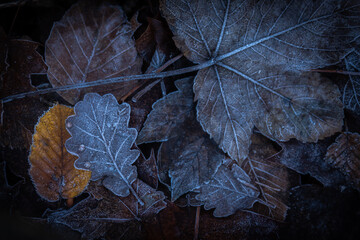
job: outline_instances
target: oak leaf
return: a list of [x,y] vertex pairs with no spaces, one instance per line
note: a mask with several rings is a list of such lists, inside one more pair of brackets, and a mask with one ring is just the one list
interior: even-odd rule
[[79,195],[87,185],[91,176],[91,172],[74,168],[74,163],[76,157],[67,152],[65,146],[65,142],[70,136],[65,127],[65,119],[74,113],[73,108],[58,104],[53,107],[40,118],[39,122],[36,126],[30,153],[29,160],[31,166],[29,172],[38,193],[42,197],[50,201],[57,201],[60,197],[66,199],[73,198]]
[[279,0],[269,1],[221,1],[185,0],[179,3],[172,0],[161,0],[160,8],[174,35],[174,40],[177,46],[190,61],[205,66],[197,74],[194,85],[195,99],[197,103],[197,118],[202,126],[219,145],[231,158],[241,161],[247,157],[253,128],[257,127],[262,134],[279,141],[287,141],[292,138],[305,142],[314,142],[341,130],[342,125],[343,111],[338,88],[333,84],[318,77],[311,79],[310,74],[299,74],[305,70],[318,68],[337,63],[352,49],[354,42],[359,36],[360,17],[358,1],[319,1],[305,0],[283,1]]
[[[134,41],[132,38],[132,30],[130,25],[127,21],[125,14],[120,7],[111,5],[107,3],[97,4],[93,1],[87,1],[83,0],[73,6],[68,10],[60,21],[55,23],[45,46],[45,57],[47,65],[49,66],[48,73],[49,80],[54,87],[79,83],[96,81],[102,79],[134,74],[141,74],[141,68],[142,62],[137,54]],[[69,102],[75,104],[86,92],[113,93],[119,99],[136,85],[138,81],[133,81],[96,87],[88,88],[85,90],[73,90],[65,92],[58,93]]]
[[79,102],[75,106],[75,115],[69,117],[66,121],[66,126],[72,137],[66,141],[66,147],[69,152],[79,157],[75,163],[75,167],[80,169],[91,170],[92,172],[91,180],[95,181],[105,176],[103,184],[116,195],[125,197],[129,195],[130,191],[137,197],[134,190],[131,185],[136,179],[137,175],[136,167],[132,165],[139,156],[139,151],[135,149],[131,150],[137,136],[137,131],[133,128],[128,128],[130,113],[130,106],[126,103],[119,105],[116,99],[112,94],[108,94],[101,96],[96,93],[89,93],[84,96],[84,100]]
[[[343,101],[344,107],[348,109],[353,111],[359,115],[360,115],[360,76],[353,75],[349,75],[349,78],[344,87],[343,92]],[[355,50],[345,58],[345,62],[347,71],[359,73],[360,71],[360,48],[356,50]]]

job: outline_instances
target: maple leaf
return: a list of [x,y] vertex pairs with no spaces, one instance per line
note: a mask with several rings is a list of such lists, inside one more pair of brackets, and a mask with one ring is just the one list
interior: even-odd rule
[[342,104],[337,86],[318,77],[310,79],[309,74],[301,75],[301,71],[314,68],[318,68],[337,63],[351,50],[355,40],[359,37],[359,28],[360,24],[359,5],[354,1],[315,1],[309,0],[279,1],[223,1],[219,0],[209,1],[191,1],[185,0],[179,3],[171,0],[161,0],[160,8],[174,34],[174,40],[177,46],[190,61],[211,67],[202,68],[197,74],[194,85],[195,98],[197,102],[197,118],[202,126],[227,154],[240,162],[247,157],[253,128],[257,127],[262,134],[279,141],[286,141],[294,137],[303,142],[314,142],[341,130],[343,114]]
[[237,165],[235,163],[230,169],[224,165],[221,165],[210,182],[201,186],[200,193],[196,197],[196,199],[204,202],[204,208],[208,210],[215,207],[214,214],[215,217],[225,217],[235,213],[236,210],[250,208],[257,200],[259,193],[254,185],[251,184],[251,180],[244,170]]
[[[121,8],[107,3],[97,4],[93,1],[87,1],[83,0],[74,5],[68,10],[60,21],[55,23],[48,39],[45,45],[45,56],[47,65],[49,66],[48,73],[49,80],[54,87],[79,83],[97,81],[95,80],[134,74],[140,74],[142,62],[136,53],[135,43],[132,38],[132,31]],[[85,92],[93,92],[112,93],[119,99],[136,85],[137,81],[125,82],[99,87],[88,88],[85,90],[73,90],[65,92],[58,93],[69,102],[74,104],[82,97]]]
[[87,185],[91,176],[91,172],[74,168],[74,163],[76,157],[67,152],[65,148],[65,142],[70,136],[65,127],[65,119],[74,113],[72,108],[62,105],[57,104],[44,114],[39,120],[39,122],[36,126],[30,153],[29,156],[30,168],[29,172],[35,186],[36,190],[40,196],[50,201],[57,201],[61,197],[67,199],[76,197],[81,193]]
[[349,185],[353,185],[356,189],[360,190],[360,135],[357,133],[344,132],[338,136],[333,144],[329,146],[325,157],[325,161],[341,171],[344,175],[348,181]]
[[[125,233],[127,228],[132,225],[150,218],[158,213],[167,206],[164,201],[165,197],[163,193],[155,190],[148,186],[148,185],[137,179],[132,185],[138,195],[145,204],[140,206],[137,199],[132,195],[125,197],[119,197],[110,193],[104,189],[100,189],[102,198],[98,200],[90,197],[80,202],[72,208],[68,210],[59,211],[54,213],[49,216],[50,221],[64,224],[82,233],[82,237],[89,239],[93,239],[103,237],[113,225],[117,228],[124,228]],[[99,185],[92,189],[98,191],[98,189],[103,187]]]
[[[344,107],[355,112],[356,113],[360,115],[360,76],[350,75],[349,74],[349,79],[342,90],[343,92],[343,99]],[[360,72],[360,54],[359,50],[355,50],[345,58],[346,69],[349,71]]]
[[139,150],[130,150],[135,141],[137,134],[136,129],[128,128],[128,124],[130,116],[130,106],[125,103],[119,105],[116,99],[112,94],[108,94],[101,96],[95,93],[89,93],[84,96],[84,100],[79,102],[75,106],[75,115],[69,117],[66,121],[66,126],[72,137],[66,141],[66,149],[71,153],[80,157],[75,162],[75,167],[80,169],[91,170],[92,172],[91,180],[95,181],[106,176],[102,183],[116,195],[125,197],[129,195],[131,191],[137,197],[135,192],[131,185],[135,180],[137,176],[136,167],[132,165],[139,156]]
[[158,164],[160,180],[167,185],[168,177],[170,177],[171,200],[174,201],[182,195],[199,187],[210,180],[226,156],[223,153],[201,128],[196,120],[193,100],[193,96],[191,88],[192,84],[192,78],[185,78],[175,82],[175,86],[180,90],[169,94],[159,100],[153,105],[153,109],[150,113],[141,131],[137,140],[139,142],[165,141],[160,147],[158,155]]

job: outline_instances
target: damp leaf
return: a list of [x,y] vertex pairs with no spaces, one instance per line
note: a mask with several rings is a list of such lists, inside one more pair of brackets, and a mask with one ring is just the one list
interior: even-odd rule
[[82,101],[78,102],[75,106],[75,115],[69,117],[66,121],[66,126],[72,137],[66,141],[66,147],[69,152],[79,157],[75,162],[75,167],[80,169],[91,170],[92,172],[91,180],[96,181],[104,176],[103,185],[115,194],[119,196],[125,197],[129,195],[130,191],[136,196],[135,191],[131,185],[136,179],[137,175],[136,167],[132,165],[139,156],[139,150],[130,150],[135,141],[137,134],[136,129],[130,128],[128,126],[130,115],[130,106],[126,103],[119,105],[116,99],[112,94],[108,94],[101,96],[96,93],[87,93]]
[[279,153],[274,147],[272,142],[259,134],[254,134],[252,137],[252,142],[248,158],[244,162],[242,167],[252,180],[252,182],[258,189],[260,193],[258,201],[266,207],[263,211],[262,208],[254,209],[252,210],[254,211],[280,221],[284,221],[287,213],[288,207],[286,204],[287,195],[290,185],[287,167],[279,162],[277,156]]
[[[132,195],[125,197],[120,197],[113,194],[106,189],[101,189],[102,198],[98,199],[90,197],[80,202],[72,208],[68,210],[59,211],[51,214],[49,217],[52,221],[64,224],[82,233],[82,237],[86,239],[95,239],[103,237],[111,228],[119,228],[125,230],[134,224],[150,219],[166,207],[165,197],[163,193],[155,190],[137,178],[132,185],[140,199],[144,202],[144,205],[140,205],[137,199]],[[99,184],[94,190],[97,188],[104,188]],[[90,183],[94,184],[95,182]]]
[[340,134],[332,145],[330,145],[325,156],[325,161],[332,165],[335,168],[339,169],[347,179],[349,185],[352,185],[360,191],[360,134],[356,133],[345,132],[345,133]]
[[250,208],[257,200],[259,193],[255,186],[251,182],[250,178],[242,168],[235,164],[229,168],[224,165],[221,165],[210,182],[201,186],[200,193],[196,197],[196,199],[204,202],[204,208],[207,210],[215,208],[213,215],[216,217],[226,217],[234,214],[237,210]]
[[171,0],[161,0],[160,8],[173,33],[175,43],[188,59],[195,63],[207,64],[211,58],[214,64],[199,71],[195,79],[194,90],[197,103],[197,118],[202,126],[219,145],[231,158],[241,161],[247,157],[253,128],[259,129],[262,134],[279,141],[287,141],[292,138],[305,142],[315,142],[340,131],[342,126],[343,112],[339,91],[336,85],[315,75],[310,74],[301,74],[301,71],[338,63],[352,49],[354,40],[358,38],[360,22],[359,5],[354,1],[318,1],[306,0],[282,1],[278,0],[270,1],[220,1],[185,0],[179,3]]
[[[134,40],[132,38],[133,30],[128,22],[124,13],[120,7],[104,3],[83,0],[75,4],[68,10],[60,21],[55,23],[48,39],[45,45],[45,56],[46,62],[49,67],[48,72],[49,81],[55,87],[93,81],[108,78],[134,74],[141,74],[141,68],[142,62],[137,53]],[[58,93],[69,102],[75,104],[87,92],[112,93],[119,99],[130,91],[137,83],[137,81],[133,81],[97,87],[89,88],[85,90],[74,90]]]
[[75,169],[74,164],[76,158],[65,149],[65,142],[70,136],[65,127],[65,122],[66,118],[74,113],[73,108],[58,104],[48,110],[40,119],[35,128],[35,132],[33,136],[33,142],[31,146],[31,151],[29,156],[30,168],[29,172],[37,191],[39,195],[49,201],[56,201],[61,198],[68,199],[78,196],[84,189],[88,185],[91,175],[90,171]]

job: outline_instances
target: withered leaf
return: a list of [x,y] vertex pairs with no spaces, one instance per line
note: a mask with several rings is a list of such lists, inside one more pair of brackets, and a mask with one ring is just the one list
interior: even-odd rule
[[259,193],[256,187],[251,184],[251,180],[244,170],[237,165],[235,163],[230,169],[224,165],[221,165],[210,182],[201,186],[200,194],[196,195],[196,199],[205,202],[204,207],[207,210],[215,208],[213,215],[216,217],[226,217],[234,214],[237,210],[250,208],[257,200]]
[[158,155],[158,164],[160,180],[164,183],[168,183],[171,177],[171,200],[174,201],[182,195],[199,187],[210,180],[225,157],[224,154],[202,129],[196,120],[192,92],[192,78],[186,78],[176,81],[175,83],[179,91],[171,93],[156,102],[153,106],[153,110],[149,115],[139,135],[138,141],[165,141],[160,147]]
[[130,150],[135,141],[137,134],[136,129],[128,128],[128,124],[130,116],[130,106],[126,103],[119,105],[116,99],[112,94],[108,94],[101,96],[96,93],[89,93],[84,96],[84,100],[79,102],[75,106],[75,115],[69,117],[66,121],[66,126],[72,137],[66,141],[66,147],[69,152],[79,157],[74,164],[78,168],[92,171],[91,180],[95,181],[105,176],[103,184],[116,195],[125,197],[129,195],[130,191],[136,196],[135,192],[131,185],[135,180],[137,176],[136,167],[132,165],[139,156],[139,150]]
[[[344,107],[355,112],[356,113],[360,115],[360,76],[353,75],[349,75],[349,78],[343,89],[343,101]],[[359,49],[355,50],[345,58],[346,69],[351,72],[355,72],[359,73],[360,71],[360,47]]]
[[[6,44],[6,48],[2,50],[6,51],[6,67],[0,73],[3,81],[0,87],[0,97],[4,97],[26,91],[33,91],[37,89],[30,84],[30,75],[34,73],[46,73],[46,66],[41,56],[36,50],[40,44],[38,43],[26,40],[9,40]],[[39,101],[37,97],[28,97],[30,98],[14,100],[13,102],[4,103],[1,116],[0,137],[1,135],[1,145],[19,149],[29,149],[31,142],[31,137],[34,127],[38,120],[38,117],[43,114],[43,112],[47,110],[49,106]]]
[[[136,51],[135,44],[132,38],[132,29],[120,7],[111,5],[107,3],[97,4],[93,1],[86,1],[84,0],[72,6],[59,22],[55,23],[46,44],[45,52],[46,62],[49,67],[48,72],[48,76],[51,83],[54,87],[85,82],[89,82],[107,78],[141,73],[141,69],[142,61],[138,56]],[[88,88],[84,90],[74,90],[58,93],[69,102],[75,104],[82,97],[85,92],[113,93],[118,99],[124,95],[136,85],[137,81],[132,81],[98,87]]]
[[149,157],[147,160],[146,158],[142,152],[141,151],[139,157],[135,163],[136,166],[138,171],[138,178],[143,180],[144,182],[150,186],[155,189],[157,189],[158,185],[158,172],[156,163],[156,159],[154,151],[154,149],[151,149],[151,152]]
[[114,225],[118,227],[126,226],[127,227],[137,223],[133,221],[144,221],[155,215],[160,211],[166,207],[165,198],[164,194],[151,188],[140,180],[137,179],[132,185],[136,192],[136,193],[144,203],[144,205],[139,205],[138,201],[132,194],[127,197],[119,197],[110,193],[110,192],[105,189],[101,190],[104,194],[102,199],[98,201],[94,198],[90,197],[82,201],[69,210],[60,211],[52,214],[49,218],[53,221],[67,225],[75,230],[82,232],[82,237],[91,239],[103,237],[110,227]]
[[329,146],[324,160],[336,168],[337,168],[345,175],[350,184],[354,185],[354,187],[360,190],[360,135],[357,133],[346,132],[341,134],[336,138],[335,143]]
[[174,34],[174,42],[187,58],[195,63],[211,65],[199,71],[195,79],[194,89],[197,106],[197,118],[203,127],[225,152],[235,159],[241,161],[247,157],[251,140],[252,130],[255,126],[265,135],[280,141],[286,141],[293,137],[303,142],[314,142],[341,130],[343,114],[339,91],[334,84],[310,74],[299,74],[303,70],[319,68],[339,62],[352,48],[354,42],[359,36],[360,16],[357,1],[334,0],[326,1],[299,0],[289,1],[276,0],[272,1],[221,1],[185,0],[179,3],[171,0],[162,0],[160,7]]
[[91,172],[74,168],[74,162],[77,158],[66,151],[65,142],[70,136],[65,127],[65,119],[74,113],[73,108],[58,104],[53,107],[40,118],[39,122],[36,126],[30,153],[29,160],[31,166],[29,172],[39,195],[49,201],[57,201],[60,197],[66,199],[75,197],[81,193],[87,185],[91,176]]
[[243,168],[253,181],[252,182],[258,189],[260,193],[259,202],[266,206],[265,212],[260,209],[254,209],[254,211],[280,221],[285,220],[286,214],[288,208],[286,204],[286,194],[290,187],[290,183],[288,177],[288,173],[287,169],[283,164],[279,163],[277,158],[274,157],[278,154],[278,152],[271,143],[271,141],[258,134],[254,134],[252,137],[252,142],[248,158],[243,162]]

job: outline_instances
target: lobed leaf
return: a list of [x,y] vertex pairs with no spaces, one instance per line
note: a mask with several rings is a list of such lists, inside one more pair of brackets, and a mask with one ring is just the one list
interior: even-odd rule
[[[360,76],[353,75],[349,75],[349,79],[345,85],[343,91],[343,101],[344,107],[355,112],[356,113],[360,115]],[[360,71],[360,49],[356,50],[350,54],[345,58],[346,69],[351,72],[355,72],[359,73]]]
[[101,96],[95,93],[87,93],[82,101],[78,102],[75,106],[75,115],[69,117],[66,121],[66,126],[72,137],[66,141],[66,147],[69,152],[79,157],[75,163],[75,167],[80,169],[91,170],[92,174],[91,180],[95,181],[105,176],[103,184],[116,195],[125,197],[129,195],[130,191],[134,194],[134,190],[130,185],[135,181],[137,176],[136,167],[132,165],[139,156],[139,150],[130,150],[135,141],[137,134],[136,129],[128,128],[128,124],[130,116],[130,106],[126,103],[119,105],[116,99],[112,94],[108,94]]
[[162,0],[160,8],[174,34],[174,42],[187,58],[196,63],[205,63],[211,60],[214,65],[200,70],[195,79],[194,89],[197,106],[197,118],[203,127],[225,152],[238,161],[242,161],[247,157],[251,140],[252,131],[255,126],[265,135],[279,141],[286,141],[293,137],[303,142],[314,142],[341,130],[343,114],[339,91],[335,85],[318,77],[310,80],[310,74],[300,75],[301,71],[337,63],[352,49],[354,42],[359,36],[360,21],[359,6],[355,1],[320,1],[304,0],[282,1],[278,0],[268,1],[223,1],[219,0],[209,1],[201,0],[191,1],[185,0],[179,3],[172,0]]

